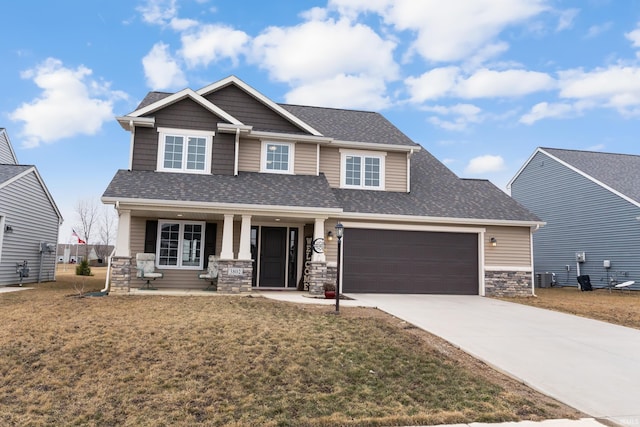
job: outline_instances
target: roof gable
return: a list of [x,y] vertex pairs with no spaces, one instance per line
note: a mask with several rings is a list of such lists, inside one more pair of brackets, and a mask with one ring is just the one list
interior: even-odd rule
[[240,125],[244,124],[225,111],[218,107],[202,96],[192,90],[187,88],[173,94],[164,97],[160,97],[156,101],[146,105],[127,115],[127,117],[140,117],[148,115],[169,105],[185,99],[190,99],[199,104],[219,117],[233,124]]
[[508,188],[513,184],[521,173],[537,154],[541,153],[611,192],[633,204],[640,207],[640,179],[637,174],[640,169],[640,156],[634,155],[549,148],[539,147],[521,168],[508,184]]
[[18,164],[17,158],[5,128],[0,128],[0,163],[7,164]]
[[250,95],[264,105],[305,131],[316,136],[323,136],[323,134],[290,112],[268,98],[235,76],[231,76],[197,90],[197,94],[203,96],[207,96],[220,89],[230,85],[234,85]]
[[61,223],[63,218],[54,200],[35,166],[25,165],[0,165],[0,190],[30,174],[33,173],[37,181],[41,187],[45,195],[51,204]]

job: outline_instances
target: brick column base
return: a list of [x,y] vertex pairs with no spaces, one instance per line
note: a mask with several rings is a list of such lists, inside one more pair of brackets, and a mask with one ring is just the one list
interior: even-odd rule
[[132,257],[114,256],[111,259],[110,286],[109,291],[109,295],[125,295],[129,294],[132,268],[131,265]]
[[253,265],[251,260],[219,260],[218,265],[219,263],[217,290],[218,293],[234,294],[251,293],[252,283]]
[[485,296],[510,297],[533,296],[532,285],[532,273],[527,271],[485,271]]
[[324,285],[327,280],[327,269],[326,262],[322,261],[311,261],[308,263],[309,293],[311,295],[324,295]]

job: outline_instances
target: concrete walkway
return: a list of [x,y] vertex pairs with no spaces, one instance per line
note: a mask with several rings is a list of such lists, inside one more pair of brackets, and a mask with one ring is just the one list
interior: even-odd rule
[[623,426],[640,426],[640,331],[607,323],[537,308],[474,296],[358,294],[353,296],[366,305],[374,305],[380,309],[443,338],[477,358],[542,392],[594,417],[606,419]]
[[6,286],[4,287],[0,287],[0,293],[16,292],[19,291],[34,289],[30,287],[20,287]]

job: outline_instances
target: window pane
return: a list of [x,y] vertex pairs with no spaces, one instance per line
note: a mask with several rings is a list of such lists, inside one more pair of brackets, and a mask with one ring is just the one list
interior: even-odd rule
[[188,137],[187,153],[187,157],[186,170],[205,170],[206,143],[206,139],[201,137],[198,138],[194,137]]
[[366,157],[365,160],[364,183],[365,186],[378,187],[380,186],[380,159],[376,158]]
[[268,170],[289,171],[289,145],[273,144],[266,144],[266,169]]
[[355,185],[359,186],[361,181],[361,158],[356,156],[346,156],[345,171],[346,177],[345,181],[346,185]]
[[161,225],[160,236],[160,244],[159,257],[158,261],[159,265],[169,265],[174,266],[178,265],[177,249],[179,242],[179,231],[180,225],[176,223],[174,224],[165,223]]
[[179,136],[166,136],[165,139],[164,162],[164,167],[172,169],[182,169],[183,144],[183,138]]
[[185,224],[184,226],[182,250],[182,266],[199,266],[200,264],[202,239],[202,226],[198,224]]

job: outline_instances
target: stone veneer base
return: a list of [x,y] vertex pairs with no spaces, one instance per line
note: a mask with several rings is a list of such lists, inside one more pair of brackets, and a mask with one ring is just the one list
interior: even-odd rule
[[251,293],[252,289],[253,264],[251,260],[218,260],[218,274],[217,293],[234,294]]
[[131,278],[131,269],[132,257],[118,256],[113,256],[111,260],[110,285],[109,290],[109,295],[127,295],[129,294]]
[[307,263],[308,274],[309,290],[309,295],[324,295],[324,285],[327,280],[327,269],[326,262],[322,261],[311,261]]
[[532,283],[532,273],[527,271],[485,271],[485,295],[489,297],[510,297],[533,296]]

